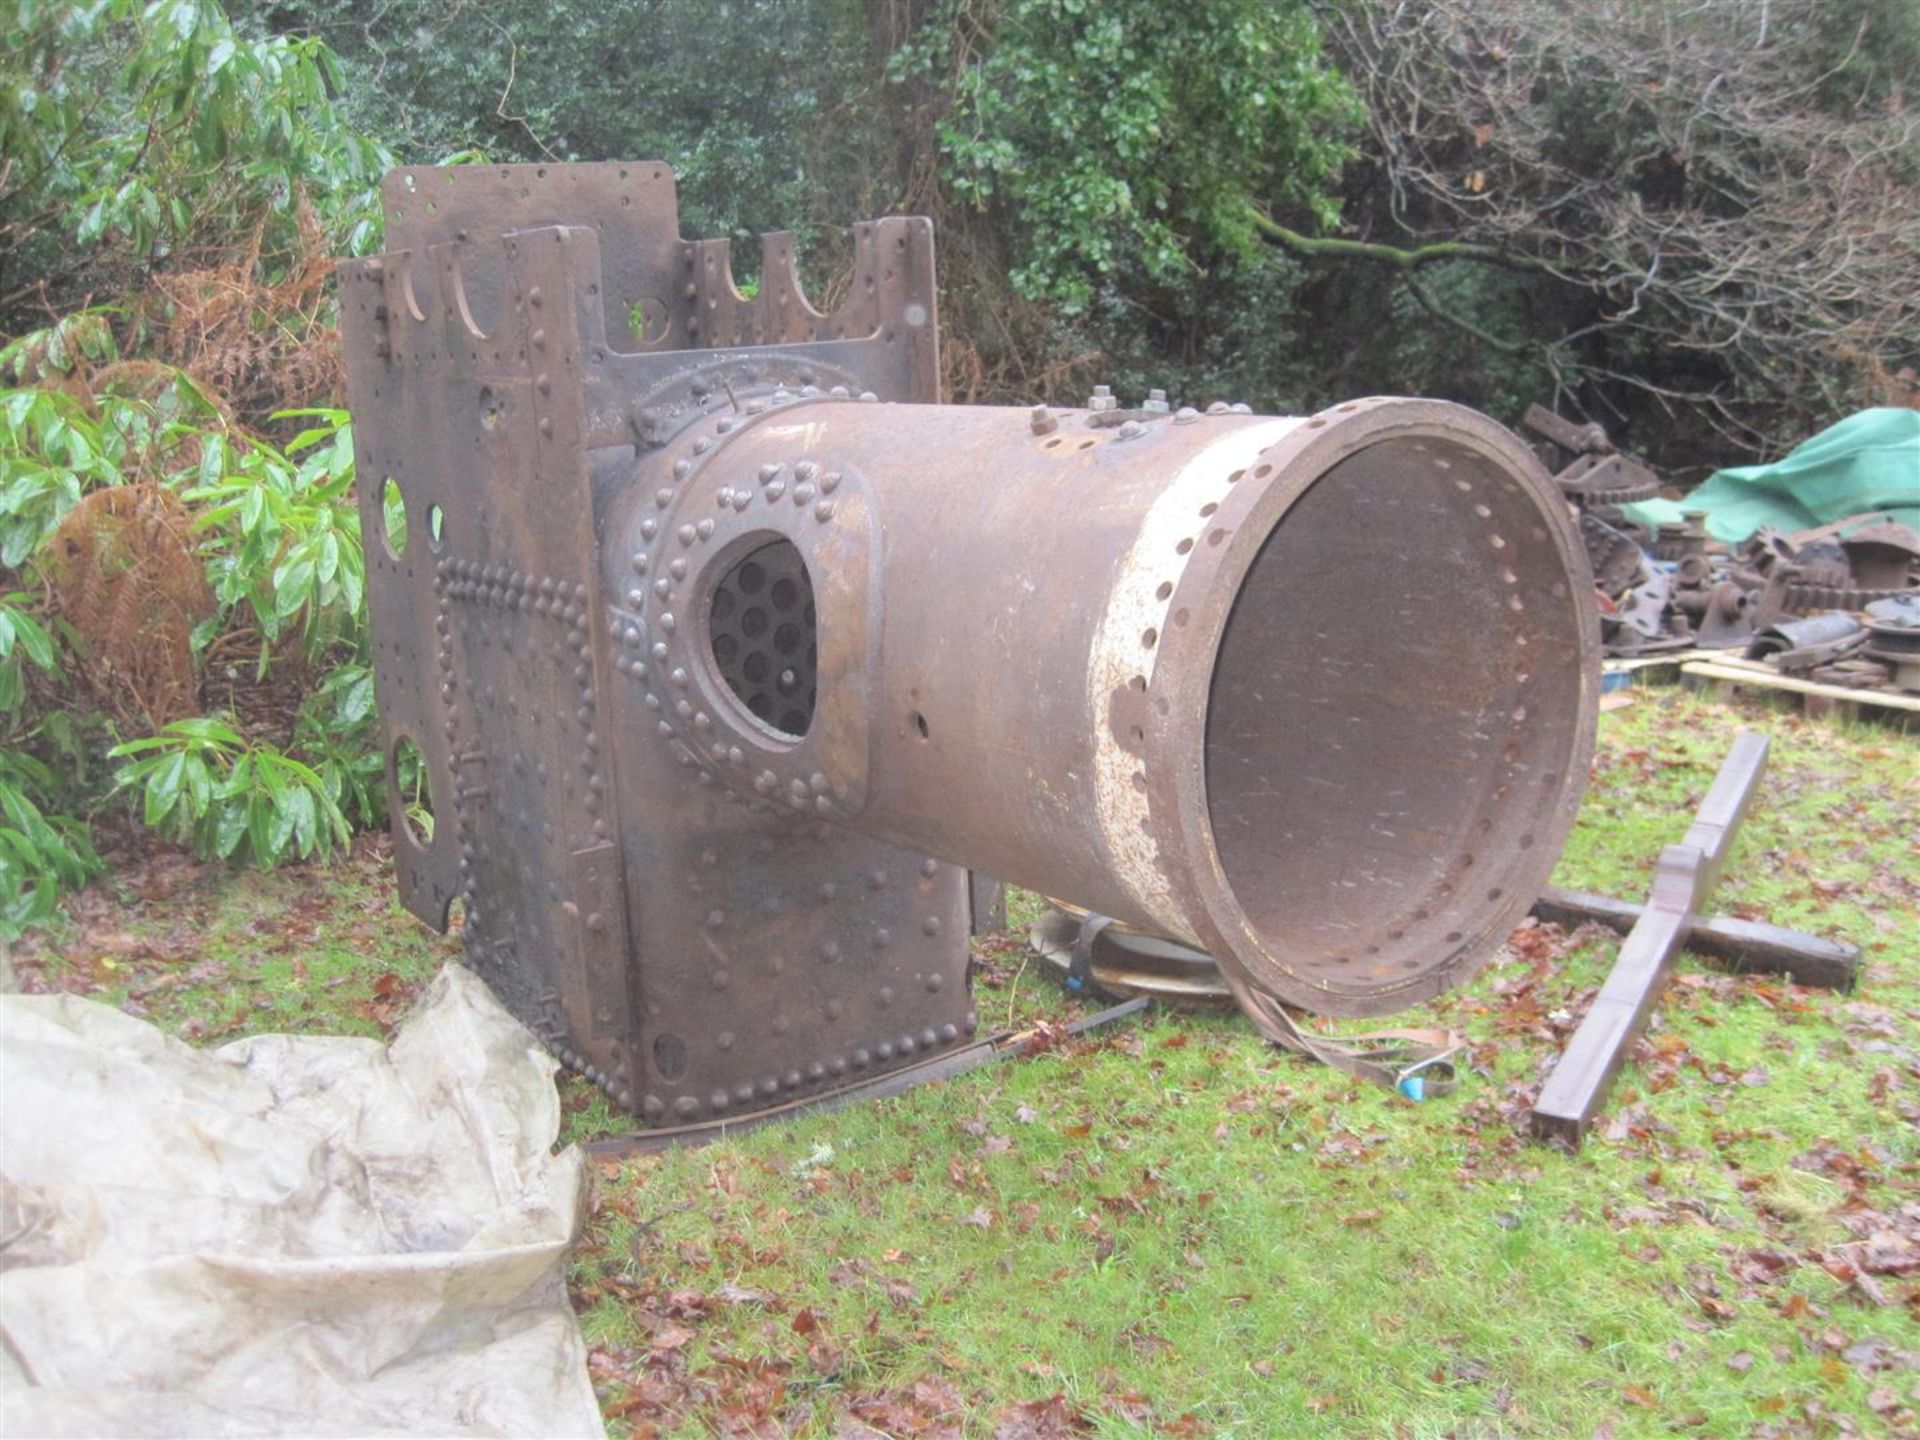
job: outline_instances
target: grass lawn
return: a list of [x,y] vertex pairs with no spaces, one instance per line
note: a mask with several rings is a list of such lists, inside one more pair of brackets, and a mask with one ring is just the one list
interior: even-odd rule
[[[596,1162],[592,1215],[571,1279],[611,1434],[1358,1435],[1915,1434],[1920,1412],[1920,740],[1645,689],[1603,720],[1594,779],[1557,883],[1639,898],[1661,845],[1678,839],[1738,726],[1769,728],[1774,755],[1718,897],[1721,910],[1858,941],[1869,957],[1858,996],[1724,976],[1689,957],[1586,1151],[1573,1157],[1523,1139],[1526,1104],[1617,949],[1613,936],[1529,926],[1472,985],[1406,1018],[1458,1028],[1473,1040],[1472,1065],[1456,1095],[1416,1106],[1262,1045],[1237,1014],[1153,1011],[1071,1045],[919,1091],[664,1157]],[[457,949],[397,910],[379,846],[330,868],[234,875],[158,853],[72,900],[72,924],[21,948],[14,961],[26,988],[81,990],[205,1043],[260,1030],[389,1031],[416,988]],[[1045,966],[1009,937],[984,945],[978,993],[989,1025],[1075,1014]],[[618,1128],[595,1092],[565,1080],[571,1139]]]

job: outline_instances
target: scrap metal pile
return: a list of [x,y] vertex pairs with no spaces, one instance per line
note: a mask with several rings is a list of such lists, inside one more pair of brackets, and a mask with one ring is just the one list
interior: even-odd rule
[[[343,320],[401,894],[410,910],[441,929],[461,904],[468,961],[554,1051],[657,1135],[697,1133],[940,1069],[980,1044],[968,986],[969,871],[997,875],[1206,951],[1256,1022],[1282,1001],[1332,1015],[1384,1014],[1460,983],[1495,951],[1544,886],[1581,799],[1597,706],[1597,633],[1575,524],[1519,439],[1457,405],[1386,397],[1292,419],[1097,395],[1083,408],[941,406],[931,223],[902,216],[859,225],[847,301],[822,315],[799,289],[791,236],[766,236],[755,296],[731,283],[726,241],[683,241],[664,164],[402,169],[384,182],[389,253],[340,266]],[[416,746],[437,816],[431,833],[412,825],[398,789],[406,746]],[[1379,563],[1436,546],[1458,559],[1447,567]],[[405,532],[385,529],[384,486],[407,513]],[[1397,617],[1454,616],[1442,637]]]
[[1855,688],[1894,687],[1920,691],[1920,532],[1870,512],[1792,535],[1765,528],[1731,547],[1707,537],[1703,512],[1689,511],[1682,522],[1651,527],[1633,520],[1623,508],[1658,495],[1660,478],[1640,461],[1617,450],[1599,424],[1576,424],[1534,404],[1522,424],[1539,439],[1535,449],[1576,514],[1595,580],[1604,653],[1619,658],[1693,649],[1740,649],[1786,673]]

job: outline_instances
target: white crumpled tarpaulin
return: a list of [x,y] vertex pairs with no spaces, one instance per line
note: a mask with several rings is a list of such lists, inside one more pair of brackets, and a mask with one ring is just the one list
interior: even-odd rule
[[7,1435],[600,1436],[603,1432],[564,1284],[565,1255],[579,1228],[584,1173],[577,1150],[551,1154],[560,1116],[550,1059],[468,971],[448,966],[388,1046],[366,1039],[264,1035],[201,1053],[116,1010],[70,996],[0,996],[0,1431]]

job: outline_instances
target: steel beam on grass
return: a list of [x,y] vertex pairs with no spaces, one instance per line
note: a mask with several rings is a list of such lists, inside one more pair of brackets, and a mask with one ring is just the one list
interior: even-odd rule
[[1533,1136],[1577,1148],[1603,1104],[1633,1042],[1644,1029],[1674,962],[1697,924],[1697,915],[1716,887],[1741,822],[1764,769],[1770,743],[1764,735],[1749,731],[1739,734],[1682,841],[1661,851],[1648,903],[1623,942],[1615,964],[1536,1099],[1531,1118]]

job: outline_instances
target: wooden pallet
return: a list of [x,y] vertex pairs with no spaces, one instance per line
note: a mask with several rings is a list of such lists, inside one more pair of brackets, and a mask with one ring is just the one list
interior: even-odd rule
[[1898,726],[1920,728],[1920,695],[1894,690],[1864,690],[1823,683],[1782,674],[1758,662],[1724,654],[1712,660],[1692,660],[1680,667],[1681,682],[1689,687],[1714,690],[1745,689],[1782,697],[1811,717],[1837,715],[1850,720],[1873,720]]
[[1609,658],[1602,660],[1602,692],[1607,693],[1642,684],[1662,684],[1677,683],[1681,666],[1689,662],[1717,657],[1727,652],[1695,648],[1687,648],[1629,657]]

